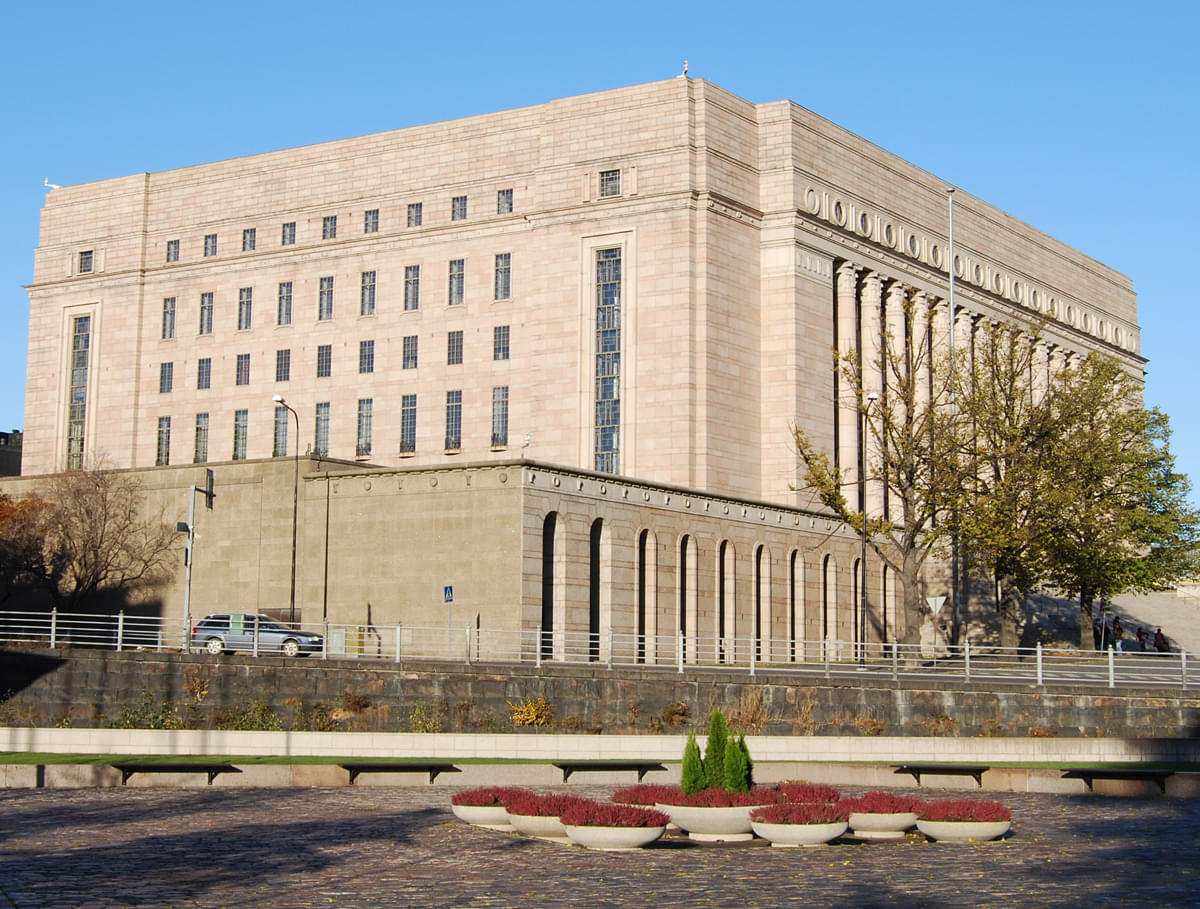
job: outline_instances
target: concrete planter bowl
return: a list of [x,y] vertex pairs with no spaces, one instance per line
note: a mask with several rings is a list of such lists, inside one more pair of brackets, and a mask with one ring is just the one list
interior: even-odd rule
[[560,842],[567,842],[568,838],[564,827],[559,818],[555,816],[533,815],[522,815],[509,812],[509,821],[513,829],[520,834]]
[[857,838],[874,841],[890,841],[903,839],[907,831],[917,824],[916,812],[879,813],[863,812],[852,812],[849,816],[849,827]]
[[751,840],[754,836],[749,815],[756,806],[702,807],[660,804],[655,807],[669,816],[672,823],[688,833],[690,839],[702,842],[731,842]]
[[918,830],[926,836],[939,842],[967,843],[994,840],[1006,834],[1011,829],[1011,821],[939,821],[919,819],[916,823]]
[[451,804],[451,808],[456,817],[470,824],[487,829],[507,831],[513,830],[507,810],[503,805],[476,806]]
[[570,841],[586,848],[601,851],[629,851],[641,848],[661,838],[666,830],[665,826],[641,827],[582,826],[562,825],[566,835]]
[[752,821],[752,829],[754,834],[769,841],[773,847],[789,847],[822,845],[830,842],[845,833],[849,825],[843,821],[828,823],[796,824]]

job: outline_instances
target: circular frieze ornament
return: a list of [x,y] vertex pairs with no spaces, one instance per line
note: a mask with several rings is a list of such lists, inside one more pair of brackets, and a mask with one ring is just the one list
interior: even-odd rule
[[865,211],[859,215],[858,227],[859,233],[865,236],[870,235],[870,217]]
[[691,500],[689,499],[685,499],[684,502],[684,507],[690,509],[691,505]]
[[724,505],[722,510],[724,514],[728,514],[729,512],[729,507],[728,505]]
[[498,477],[500,484],[506,484],[508,479],[507,473],[501,472]]
[[816,189],[810,186],[805,190],[805,204],[811,214],[818,214],[820,207],[820,199]]
[[896,232],[891,222],[884,225],[883,235],[884,241],[890,247],[895,248],[896,244]]
[[930,247],[930,257],[934,266],[940,267],[942,263],[942,255],[940,247],[936,243]]
[[1004,283],[1003,280],[1003,276],[998,272],[993,275],[993,289],[998,293],[1002,292]]
[[915,234],[910,234],[907,243],[907,247],[910,255],[917,256],[919,252],[919,240]]
[[983,278],[982,265],[976,264],[973,271],[973,280],[978,285],[982,285]]
[[552,484],[555,488],[560,486],[560,478],[556,476],[557,477],[553,477]]
[[600,484],[599,488],[599,492],[602,494],[606,494],[607,492],[607,488],[605,484]]
[[644,491],[643,494],[643,500],[648,502],[650,499],[650,494],[648,491]]
[[372,488],[372,482],[369,480],[365,480],[363,484],[363,490],[369,492]]
[[954,265],[956,277],[960,278],[964,277],[965,271],[965,265],[961,257],[957,253],[954,257]]
[[439,480],[435,475],[430,478],[430,487],[437,487]]
[[832,218],[835,223],[843,227],[846,225],[846,212],[845,208],[840,200],[834,202],[832,210]]
[[1015,302],[1022,303],[1024,294],[1023,292],[1023,288],[1020,282],[1014,280],[1011,290],[1011,295]]

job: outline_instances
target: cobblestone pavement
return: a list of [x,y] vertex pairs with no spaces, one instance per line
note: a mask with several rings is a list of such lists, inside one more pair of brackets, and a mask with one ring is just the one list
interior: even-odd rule
[[[162,789],[0,790],[0,907],[169,906],[373,907],[378,906],[766,906],[786,904],[875,907],[1200,905],[1200,801],[1018,794],[1000,795],[1014,813],[1014,832],[1007,840],[971,845],[936,844],[912,834],[902,843],[847,844],[801,849],[774,849],[762,843],[703,847],[669,836],[651,848],[629,853],[600,853],[470,827],[456,820],[449,810],[450,787],[398,788],[366,786],[307,790]],[[608,788],[570,787],[572,792],[607,797]]]

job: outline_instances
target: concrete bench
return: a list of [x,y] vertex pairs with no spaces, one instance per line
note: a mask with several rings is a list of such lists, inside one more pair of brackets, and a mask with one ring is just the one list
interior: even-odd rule
[[935,775],[968,776],[973,777],[978,785],[982,788],[982,774],[991,768],[985,765],[935,764],[903,764],[895,767],[894,774],[908,774],[914,777],[919,787],[921,783],[921,775]]
[[566,782],[574,772],[636,771],[639,783],[647,772],[652,770],[665,772],[666,768],[661,762],[641,760],[565,760],[553,762],[553,766],[561,770],[563,774],[563,782]]
[[208,784],[211,786],[216,776],[222,773],[242,773],[243,771],[229,763],[183,762],[120,762],[109,765],[122,773],[122,785],[126,785],[129,777],[136,773],[206,773],[208,778]]
[[433,783],[440,773],[453,772],[461,772],[460,768],[448,762],[406,761],[399,761],[349,762],[337,765],[349,772],[349,782],[352,786],[361,773],[384,773],[417,772],[429,774],[429,782]]
[[1173,775],[1175,771],[1167,770],[1107,768],[1069,768],[1063,772],[1063,778],[1083,780],[1088,790],[1093,791],[1094,780],[1150,781],[1156,783],[1161,792],[1165,793],[1165,782],[1168,777]]

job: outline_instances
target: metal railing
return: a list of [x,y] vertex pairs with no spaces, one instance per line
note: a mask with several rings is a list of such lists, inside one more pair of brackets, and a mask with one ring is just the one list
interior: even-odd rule
[[[292,625],[293,630],[320,635],[320,646],[308,655],[317,659],[425,660],[476,663],[582,664],[676,672],[730,671],[770,677],[874,678],[955,681],[981,684],[1079,685],[1083,686],[1189,688],[1189,662],[1187,652],[1096,652],[1042,647],[1004,648],[974,644],[936,646],[821,640],[790,640],[684,635],[641,635],[619,632],[517,631],[445,626],[317,624]],[[184,619],[52,612],[0,612],[0,645],[204,652],[213,632],[185,625]],[[253,622],[255,634],[222,634],[219,649],[256,655],[279,655],[282,645],[277,636],[267,645]]]

